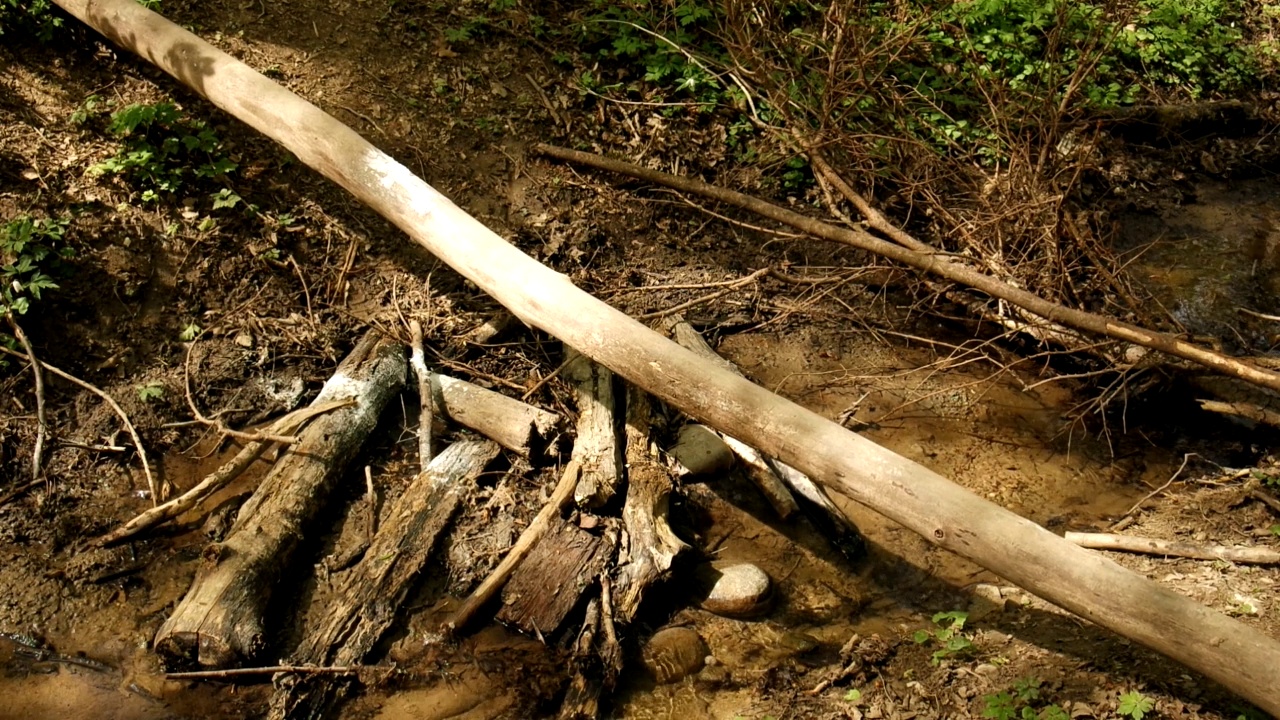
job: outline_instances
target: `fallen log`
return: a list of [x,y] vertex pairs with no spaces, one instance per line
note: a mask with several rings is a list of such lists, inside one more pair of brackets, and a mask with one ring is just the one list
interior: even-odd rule
[[626,399],[626,447],[627,493],[622,515],[625,532],[614,578],[612,617],[626,625],[634,619],[647,592],[653,585],[666,578],[676,557],[689,547],[672,530],[667,521],[672,480],[667,468],[657,461],[650,434],[651,403],[644,391],[630,387]]
[[468,382],[437,373],[431,373],[431,386],[436,396],[432,406],[449,419],[497,442],[503,447],[522,456],[537,457],[544,449],[561,421],[558,415]]
[[1280,551],[1270,548],[1243,546],[1226,546],[1101,533],[1065,532],[1065,539],[1086,548],[1129,552],[1170,557],[1178,557],[1205,560],[1220,560],[1243,564],[1280,564]]
[[572,456],[581,465],[581,476],[574,494],[574,501],[582,508],[598,508],[609,502],[618,491],[622,476],[621,467],[621,450],[619,440],[613,373],[571,349],[567,349],[568,360],[564,370],[565,377],[576,387],[578,418]]
[[[570,280],[519,251],[339,121],[186,30],[131,0],[54,0],[60,6],[125,49],[141,55],[218,106],[280,144],[405,231],[414,240],[500,302],[523,321],[554,336],[695,419],[731,434],[938,544],[1060,606],[1179,661],[1213,679],[1272,714],[1280,714],[1280,642],[1079,547],[804,408],[783,399],[669,341],[574,286]],[[1261,379],[1280,386],[1280,376],[1268,374]],[[1193,347],[1176,340],[1173,351]]]
[[[438,542],[475,485],[474,480],[498,456],[499,446],[490,440],[466,440],[455,442],[434,458],[394,503],[361,561],[339,579],[333,595],[334,605],[325,612],[325,617],[295,650],[289,664],[311,666],[348,666],[363,663],[397,618],[397,613]],[[352,680],[306,675],[294,675],[278,679],[271,703],[270,718],[321,718],[350,688]]]
[[276,583],[343,471],[375,425],[384,406],[403,386],[406,368],[404,348],[371,332],[361,339],[312,403],[313,408],[354,397],[356,404],[318,416],[302,431],[299,442],[289,447],[243,507],[224,542],[210,545],[189,591],[156,635],[154,648],[173,664],[194,664],[208,668],[226,668],[248,661],[264,647],[266,634],[263,615]]

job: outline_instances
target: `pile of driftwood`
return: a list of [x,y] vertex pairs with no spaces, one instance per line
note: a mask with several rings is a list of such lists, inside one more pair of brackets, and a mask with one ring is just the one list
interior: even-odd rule
[[[1057,605],[1182,662],[1271,713],[1280,715],[1280,643],[1046,530],[970,492],[934,472],[873,443],[834,422],[762,389],[696,352],[676,344],[576,287],[569,278],[535,261],[449,201],[410,170],[333,117],[202,39],[131,0],[54,0],[56,4],[121,47],[139,54],[224,110],[288,149],[303,163],[337,183],[527,323],[554,336],[669,405],[776,458],[897,523]],[[895,241],[891,243],[860,229],[830,237],[948,280],[964,283],[1040,318],[1031,322],[1056,337],[1063,327],[1108,337],[1150,351],[1200,364],[1213,372],[1273,390],[1280,389],[1280,372],[1118,320],[1044,304],[1023,289],[1006,287],[885,228],[868,214],[868,227]],[[255,554],[254,537],[233,538],[211,552],[211,568],[198,578],[191,610],[180,606],[178,615],[199,620],[167,623],[164,631],[189,650],[208,644],[211,655],[256,647],[263,638],[250,623],[215,639],[214,629],[233,627],[224,615],[233,607],[257,607],[256,589],[218,575],[224,561],[267,578],[276,554]],[[311,511],[311,498],[253,500],[249,508],[281,506],[280,526],[242,516],[236,525],[287,551],[297,546],[298,523]],[[619,541],[619,581],[626,567],[642,578],[661,562],[663,528],[655,519],[648,531],[654,539],[650,558]],[[349,408],[332,408],[310,421],[336,430],[344,416],[362,420],[374,409],[369,403]],[[761,213],[782,224],[793,221],[818,238],[829,232],[781,208]],[[661,507],[637,500],[622,512],[657,518]],[[734,204],[740,194],[704,188],[721,203]],[[365,628],[335,629],[335,636],[361,638]],[[322,399],[333,403],[352,394],[335,389]],[[626,493],[650,483],[633,475]],[[781,475],[789,473],[781,464],[762,463]],[[600,597],[623,591],[601,584]],[[382,607],[392,595],[384,591],[373,604]],[[223,584],[201,593],[200,584],[216,581]],[[629,544],[645,533],[635,524]],[[361,358],[383,356],[369,347]],[[298,467],[313,464],[306,457],[296,457]],[[392,552],[365,557],[399,558]],[[309,442],[305,429],[297,445]]]
[[[596,718],[600,699],[624,670],[619,638],[633,623],[650,591],[674,572],[673,561],[689,548],[668,523],[669,498],[681,477],[745,478],[755,484],[782,520],[804,513],[848,554],[862,548],[857,531],[809,477],[731,437],[690,422],[667,434],[675,439],[662,448],[654,428],[655,417],[668,415],[644,391],[625,385],[607,369],[568,348],[561,372],[574,389],[577,416],[571,452],[559,453],[562,417],[467,382],[430,372],[422,361],[420,328],[414,327],[413,364],[422,410],[419,422],[421,471],[391,504],[378,511],[371,476],[365,503],[367,540],[326,565],[334,568],[332,601],[292,650],[287,665],[260,667],[262,651],[288,633],[270,630],[266,615],[280,579],[305,546],[318,546],[331,531],[325,524],[350,465],[386,406],[405,386],[409,353],[403,344],[372,332],[359,342],[309,407],[276,422],[228,463],[179,497],[151,509],[100,539],[99,545],[114,544],[199,507],[274,443],[282,447],[267,475],[240,508],[225,538],[208,546],[192,586],[156,635],[154,648],[170,666],[201,669],[173,677],[228,677],[240,673],[278,673],[272,718],[322,718],[362,678],[379,672],[379,644],[405,615],[402,606],[484,474],[504,453],[521,458],[523,467],[563,466],[550,498],[494,571],[457,606],[440,628],[441,638],[455,638],[491,617],[540,639],[560,639],[570,648],[572,677],[560,717]],[[723,573],[723,582],[682,582],[689,600],[727,615],[751,615],[767,607],[771,581],[755,568]],[[679,343],[728,367],[691,325],[678,318],[666,327]],[[470,431],[434,454],[432,429],[440,420]],[[650,667],[661,678],[681,671],[679,658]],[[292,598],[274,598],[277,611]],[[686,660],[698,666],[706,652]]]

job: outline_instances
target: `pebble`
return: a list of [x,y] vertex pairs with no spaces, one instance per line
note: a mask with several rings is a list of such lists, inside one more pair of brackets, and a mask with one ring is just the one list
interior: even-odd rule
[[712,580],[710,591],[700,605],[705,610],[725,617],[740,618],[758,615],[768,610],[772,600],[772,581],[764,571],[752,564],[736,564],[725,566],[712,566],[703,573]]
[[660,685],[675,682],[700,671],[705,665],[709,650],[704,640],[695,630],[687,627],[672,627],[662,629],[652,636],[642,649],[642,662]]
[[685,474],[694,476],[709,475],[726,471],[732,466],[734,459],[733,453],[717,433],[702,425],[696,424],[687,424],[680,429],[676,444],[669,450],[669,455],[675,459]]

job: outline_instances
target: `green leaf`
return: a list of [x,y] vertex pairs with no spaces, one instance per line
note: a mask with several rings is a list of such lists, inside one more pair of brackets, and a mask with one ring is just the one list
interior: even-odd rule
[[1131,691],[1120,696],[1119,701],[1118,713],[1129,717],[1133,720],[1142,720],[1144,716],[1154,708],[1154,702],[1139,691]]
[[855,688],[851,688],[845,693],[844,698],[847,701],[856,703],[861,700],[862,696],[861,691]]

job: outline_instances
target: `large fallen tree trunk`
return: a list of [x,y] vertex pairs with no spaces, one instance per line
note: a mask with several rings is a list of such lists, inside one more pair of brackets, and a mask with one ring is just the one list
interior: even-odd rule
[[367,333],[324,386],[313,406],[354,397],[356,404],[319,416],[302,432],[299,442],[289,447],[241,510],[229,536],[220,544],[211,545],[189,591],[156,636],[155,649],[175,662],[194,662],[204,667],[222,668],[234,666],[253,657],[266,643],[263,616],[276,582],[345,467],[363,443],[388,400],[403,386],[407,365],[402,346]]
[[673,343],[577,288],[570,280],[519,251],[339,121],[187,31],[130,0],[54,0],[59,5],[124,48],[140,54],[223,109],[279,143],[408,233],[414,240],[482,288],[528,324],[544,330],[675,407],[717,429],[729,433],[933,541],[1048,600],[1185,663],[1274,714],[1280,714],[1280,642],[1125,569],[1097,553],[1079,547],[812,412],[779,397]]

